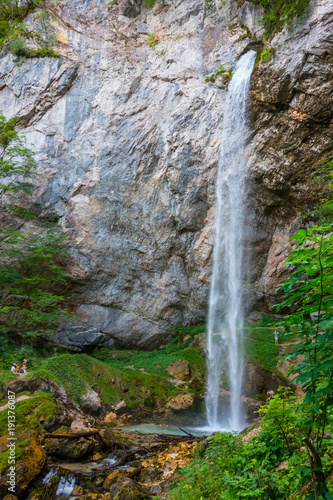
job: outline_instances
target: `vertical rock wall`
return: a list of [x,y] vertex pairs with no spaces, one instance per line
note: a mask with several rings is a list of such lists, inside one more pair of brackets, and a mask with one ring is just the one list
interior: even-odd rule
[[[95,327],[120,346],[153,348],[168,341],[171,324],[204,321],[206,316],[213,239],[214,195],[223,111],[228,79],[220,75],[214,82],[204,81],[221,63],[227,71],[234,67],[236,59],[250,42],[261,37],[263,31],[257,23],[261,12],[247,1],[241,7],[234,1],[219,2],[216,11],[206,11],[202,0],[164,0],[151,9],[138,0],[123,0],[108,5],[102,0],[64,0],[58,5],[49,4],[49,12],[57,33],[60,58],[27,59],[22,65],[15,64],[10,53],[0,55],[0,107],[6,116],[18,115],[27,129],[28,138],[34,145],[41,174],[34,198],[40,214],[44,218],[55,217],[68,233],[74,254],[70,270],[72,277],[72,298],[80,321]],[[329,35],[332,31],[332,8],[322,0],[314,0],[308,17],[291,33],[280,34],[273,39],[274,55],[269,61],[258,65],[253,76],[251,103],[253,132],[248,139],[250,208],[248,243],[254,253],[251,262],[252,306],[268,307],[288,246],[288,237],[297,215],[313,202],[319,195],[309,180],[309,174],[319,166],[331,148],[331,88],[332,56]],[[28,23],[34,23],[34,15],[29,15]]]

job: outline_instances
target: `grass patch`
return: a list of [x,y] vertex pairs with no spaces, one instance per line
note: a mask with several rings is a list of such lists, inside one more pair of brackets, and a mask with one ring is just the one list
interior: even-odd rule
[[10,371],[10,367],[8,370],[0,370],[0,388],[3,389],[3,387],[11,380],[16,378],[15,374]]
[[44,379],[51,380],[63,387],[76,403],[80,403],[81,398],[91,389],[95,390],[99,395],[102,401],[107,404],[114,404],[123,399],[130,408],[139,403],[143,404],[148,396],[155,396],[164,401],[171,395],[177,393],[175,387],[164,377],[159,376],[155,369],[154,374],[145,374],[128,369],[123,371],[118,370],[128,362],[117,363],[115,359],[110,359],[107,363],[85,354],[63,354],[42,361],[38,369],[31,372],[30,376],[37,375]]
[[[151,375],[157,375],[162,378],[171,378],[166,368],[171,364],[178,359],[184,359],[188,361],[192,369],[192,375],[205,379],[206,363],[199,349],[195,348],[187,348],[193,339],[188,340],[179,344],[174,340],[169,346],[164,349],[153,351],[110,351],[104,350],[94,356],[98,357],[101,356],[106,364],[127,373],[133,373],[133,369],[127,367],[132,365],[137,371],[141,368]],[[182,336],[186,333],[182,330]]]
[[[28,430],[34,430],[42,434],[44,431],[40,423],[42,417],[45,422],[51,419],[54,414],[58,409],[58,405],[54,403],[51,394],[40,392],[35,396],[30,398],[16,403],[15,413],[16,419],[16,432],[19,433]],[[0,435],[6,435],[8,427],[8,412],[5,410],[0,413]]]
[[[244,345],[245,355],[247,359],[262,368],[277,374],[280,377],[285,378],[277,369],[277,364],[281,350],[281,343],[286,344],[297,338],[297,335],[286,334],[283,328],[277,325],[277,319],[265,317],[259,324],[244,327]],[[274,338],[274,333],[276,329],[279,334],[279,345],[275,345]]]

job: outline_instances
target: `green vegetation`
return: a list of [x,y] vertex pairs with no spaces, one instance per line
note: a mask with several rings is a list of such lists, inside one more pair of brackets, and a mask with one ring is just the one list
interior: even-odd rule
[[67,309],[62,306],[64,299],[63,292],[67,284],[68,276],[63,270],[64,259],[69,255],[65,242],[66,237],[57,226],[51,223],[33,227],[33,236],[28,236],[19,230],[26,221],[37,219],[31,209],[32,204],[31,195],[36,174],[36,164],[32,152],[27,146],[23,136],[18,134],[15,129],[17,119],[6,120],[1,114],[0,119],[0,210],[1,214],[0,235],[0,328],[18,336],[29,339],[32,344],[35,338],[51,333],[54,329],[71,316]]
[[[300,495],[299,491],[302,486],[308,484],[309,480],[306,451],[296,430],[295,425],[299,417],[299,405],[293,397],[282,391],[272,399],[269,405],[262,407],[263,418],[261,423],[262,429],[261,433],[244,442],[243,436],[221,433],[217,433],[208,439],[208,449],[202,446],[192,464],[181,471],[183,480],[175,483],[169,495],[170,500],[219,500],[232,500],[236,498],[250,499],[293,500],[305,497],[306,490]],[[327,455],[325,462],[325,471],[329,471],[331,466],[329,457],[332,453],[333,442],[331,438],[326,438],[323,445]],[[330,493],[322,498],[331,499]]]
[[[149,374],[153,375],[157,374],[162,377],[171,376],[165,371],[168,366],[178,359],[184,359],[188,361],[192,368],[194,376],[200,377],[204,382],[205,378],[205,362],[199,349],[188,349],[189,340],[183,344],[177,345],[174,341],[167,348],[151,352],[141,351],[112,351],[109,355],[111,359],[104,358],[104,362],[113,366],[125,372],[132,372],[126,366],[130,365],[137,369],[144,369]],[[100,353],[95,356],[100,356],[104,353]]]
[[[277,363],[280,352],[280,346],[274,344],[274,334],[275,328],[253,325],[253,326],[244,326],[244,350],[248,359],[266,370],[276,372]],[[283,335],[283,330],[279,329],[280,343]]]
[[[332,306],[333,284],[333,199],[329,198],[323,200],[312,214],[318,222],[309,229],[301,229],[291,239],[296,241],[296,246],[285,264],[291,268],[289,278],[282,287],[284,293],[281,303],[276,307],[280,311],[289,311],[283,321],[286,331],[297,333],[300,339],[289,359],[301,359],[290,372],[301,385],[306,395],[300,406],[302,414],[297,423],[297,430],[306,448],[314,491],[320,494],[326,491],[326,479],[323,467],[324,450],[323,445],[324,437],[332,409],[333,399],[333,313]],[[326,163],[329,187],[333,189],[332,176],[333,160]]]
[[210,11],[212,11],[216,9],[215,0],[205,0],[205,10]]
[[[41,422],[46,423],[52,419],[58,408],[58,405],[53,401],[53,397],[49,394],[40,391],[38,394],[16,403],[15,411],[16,421],[16,432],[19,433],[29,430],[35,430],[40,433],[44,432]],[[2,411],[0,414],[0,435],[6,435],[8,426],[8,415],[7,411]]]
[[260,62],[264,62],[270,59],[271,55],[271,49],[266,49],[261,53]]
[[252,0],[252,2],[263,7],[264,13],[262,18],[265,28],[265,35],[270,36],[284,27],[291,24],[296,19],[301,17],[305,13],[308,6],[309,6],[310,0],[288,0],[287,2],[284,0]]
[[[245,441],[241,436],[217,434],[208,439],[208,448],[197,454],[193,464],[181,471],[184,480],[175,484],[169,495],[170,500],[209,500],[243,498],[290,500],[302,499],[309,500],[332,500],[331,485],[329,481],[332,471],[333,441],[332,437],[333,421],[333,312],[332,308],[333,282],[333,202],[331,198],[324,200],[309,216],[316,219],[316,223],[301,229],[292,237],[296,244],[286,264],[290,269],[290,276],[282,287],[283,295],[277,309],[286,314],[279,324],[285,329],[284,338],[295,340],[293,352],[286,355],[294,364],[290,372],[305,393],[305,398],[297,400],[288,389],[281,389],[266,406],[261,407],[262,419],[260,433]],[[267,321],[262,321],[262,327],[245,327],[245,340],[249,356],[262,366],[274,370],[279,347],[266,342],[268,326]],[[329,188],[332,192],[332,173],[333,161],[327,161]],[[255,345],[260,341],[264,342],[260,349]],[[274,331],[271,327],[270,340]]]
[[[24,453],[25,449],[25,447],[29,445],[29,444],[28,440],[24,440],[18,443],[15,443],[15,458],[16,462]],[[8,448],[8,450],[1,454],[0,457],[0,474],[2,474],[8,467],[8,463],[10,454],[10,450]]]
[[153,49],[155,49],[157,44],[159,43],[159,37],[153,33],[152,33],[148,35],[147,40],[147,44]]
[[156,373],[156,369],[153,375],[143,373],[129,369],[120,370],[121,365],[111,361],[105,363],[85,354],[63,354],[40,361],[39,367],[31,372],[29,376],[37,376],[54,382],[63,387],[76,403],[80,402],[82,397],[91,389],[95,390],[105,404],[114,404],[123,399],[130,408],[138,404],[145,405],[148,396],[155,397],[163,402],[179,391],[168,380],[169,376],[167,372],[162,375]]
[[206,76],[205,79],[206,82],[215,82],[218,76],[223,75],[224,75],[228,72],[227,71],[223,66],[224,65],[220,64],[212,71],[211,75]]
[[[44,7],[44,0],[28,0],[24,2],[16,0],[1,0],[0,11],[0,50],[6,48],[12,52],[16,57],[16,62],[19,62],[26,58],[35,57],[46,57],[48,56],[57,57],[60,55],[52,48],[56,41],[54,30],[50,21],[50,14]],[[29,29],[23,21],[29,13],[34,13],[34,30]]]

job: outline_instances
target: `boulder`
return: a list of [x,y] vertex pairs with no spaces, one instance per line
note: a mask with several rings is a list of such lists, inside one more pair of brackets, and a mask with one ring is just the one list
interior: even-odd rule
[[107,423],[112,423],[117,424],[118,420],[117,416],[115,412],[111,412],[107,413],[104,419],[104,422]]
[[187,360],[177,360],[169,366],[167,368],[168,373],[174,377],[179,380],[185,381],[190,379],[191,377],[191,369],[189,364]]
[[185,393],[186,394],[179,394],[170,398],[166,405],[168,409],[175,410],[184,410],[188,408],[193,405],[194,399],[194,395]]
[[79,352],[90,351],[107,341],[107,337],[97,329],[82,322],[72,323],[74,322],[67,322],[55,333],[49,336],[49,341],[53,344],[64,349],[75,352]]
[[[12,493],[19,497],[25,492],[29,485],[38,475],[41,471],[46,461],[46,454],[40,443],[39,437],[35,431],[31,431],[17,436],[15,448],[15,487]],[[9,443],[7,436],[5,436],[0,439],[0,453],[2,461],[0,472],[0,497],[3,498],[9,493],[8,488],[8,477],[7,475],[10,471],[8,461],[9,455],[11,451],[7,446]]]
[[82,438],[73,440],[74,439],[58,439],[50,438],[45,440],[45,449],[48,455],[53,455],[75,459],[80,459],[88,456],[94,451],[95,445],[94,441]]
[[88,422],[78,417],[71,423],[71,431],[76,432],[82,432],[91,431],[91,429],[89,426]]
[[84,494],[84,490],[82,486],[75,486],[72,491],[71,494],[71,496],[82,496]]
[[85,395],[81,397],[81,401],[80,406],[82,410],[86,413],[90,415],[98,415],[100,412],[102,408],[102,404],[99,395],[92,389],[90,389],[88,393]]
[[117,498],[117,500],[142,500],[147,499],[153,496],[146,488],[144,488],[129,478],[125,478],[117,477],[112,483],[109,489],[110,489],[111,498]]

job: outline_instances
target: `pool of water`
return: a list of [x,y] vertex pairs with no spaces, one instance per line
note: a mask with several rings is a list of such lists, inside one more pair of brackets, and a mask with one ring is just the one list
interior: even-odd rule
[[[173,435],[186,436],[186,433],[179,429],[176,425],[170,424],[141,423],[138,424],[121,427],[121,429],[130,432],[134,432],[136,431],[145,434],[166,434]],[[185,426],[181,426],[185,431],[195,436],[201,437],[202,436],[211,434],[211,432],[207,432],[207,428],[193,427]]]

